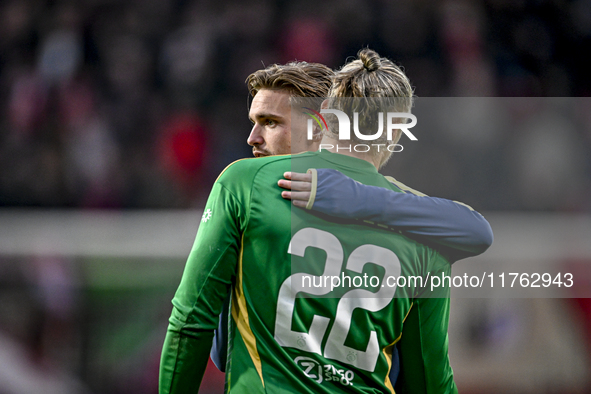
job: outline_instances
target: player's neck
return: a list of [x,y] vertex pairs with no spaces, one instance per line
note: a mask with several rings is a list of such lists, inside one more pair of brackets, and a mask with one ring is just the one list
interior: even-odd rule
[[320,150],[327,150],[333,153],[337,153],[361,159],[366,161],[373,165],[379,170],[379,166],[377,162],[375,162],[376,158],[371,155],[367,153],[362,152],[358,152],[354,150],[354,146],[347,141],[340,141],[324,135],[320,145]]

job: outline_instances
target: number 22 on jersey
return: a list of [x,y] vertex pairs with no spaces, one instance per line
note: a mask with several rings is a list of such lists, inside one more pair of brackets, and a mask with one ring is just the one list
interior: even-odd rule
[[[310,287],[305,290],[295,290],[305,277],[320,278],[339,276],[343,268],[344,254],[342,245],[336,236],[328,232],[313,228],[303,228],[296,233],[289,244],[288,253],[295,256],[303,257],[308,246],[326,251],[326,259],[322,276],[318,277],[305,273],[295,273],[284,280],[279,291],[274,338],[282,347],[290,347],[321,355],[328,359],[336,360],[363,370],[373,372],[378,359],[380,350],[376,331],[371,331],[366,349],[361,351],[344,345],[349,330],[354,330],[352,319],[353,312],[357,307],[372,312],[376,312],[386,307],[395,295],[396,287],[382,285],[377,293],[362,289],[353,289],[343,294],[338,303],[333,325],[328,335],[324,349],[321,348],[330,321],[329,317],[314,315],[307,333],[291,330],[294,314],[295,300],[298,293],[305,293],[314,296],[321,296],[330,293],[330,287]],[[388,249],[370,244],[366,244],[358,247],[351,253],[346,262],[345,269],[362,274],[365,264],[372,263],[385,268],[384,278],[391,276],[398,277],[401,271],[400,262],[395,253]]]

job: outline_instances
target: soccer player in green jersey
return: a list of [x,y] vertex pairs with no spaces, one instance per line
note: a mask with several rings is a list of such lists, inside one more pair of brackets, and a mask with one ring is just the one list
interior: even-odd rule
[[[449,258],[450,262],[482,253],[492,244],[492,230],[484,217],[464,204],[444,199],[429,197],[406,186],[392,178],[387,178],[405,193],[394,192],[388,189],[363,185],[335,170],[318,169],[313,180],[310,174],[287,173],[294,181],[294,193],[284,192],[285,199],[294,197],[294,205],[306,207],[333,216],[358,219],[364,223],[371,222],[386,226],[396,233],[400,231],[420,242],[433,247]],[[320,143],[317,132],[311,140],[304,139],[305,131],[291,131],[291,107],[288,100],[292,97],[326,97],[332,84],[333,71],[324,65],[296,62],[283,65],[273,65],[253,73],[246,80],[253,99],[249,114],[253,127],[248,139],[256,157],[316,150]],[[228,299],[220,320],[220,325],[215,334],[211,357],[218,368],[224,372],[226,363]],[[397,352],[394,348],[392,378],[394,382],[399,370]],[[281,180],[278,185],[288,188],[292,186],[291,181]],[[320,111],[320,101],[312,104]],[[316,190],[311,198],[311,190]]]
[[[456,391],[447,355],[448,288],[439,288],[441,298],[418,298],[419,285],[395,286],[386,279],[412,276],[425,280],[429,275],[450,274],[450,262],[434,250],[402,235],[354,224],[347,226],[329,221],[303,210],[291,210],[288,202],[280,197],[276,181],[284,172],[293,170],[303,172],[308,168],[336,168],[360,183],[401,191],[376,171],[385,158],[384,153],[375,155],[371,152],[342,155],[326,152],[238,161],[231,165],[220,175],[213,188],[179,288],[173,301],[174,307],[163,351],[160,381],[160,393],[196,392],[206,365],[212,338],[225,295],[233,286],[232,315],[230,333],[231,346],[227,372],[227,390],[231,393],[277,393],[394,392],[388,376],[393,346],[401,339],[402,391],[444,393]],[[383,97],[400,97],[400,87],[409,99],[413,92],[403,73],[390,62],[371,51],[365,51],[337,75],[337,86],[355,86],[354,74],[397,75],[379,87]],[[343,278],[343,286],[306,285],[306,276],[313,283],[322,278]],[[368,288],[344,283],[347,277],[355,283],[369,272],[378,280]]]

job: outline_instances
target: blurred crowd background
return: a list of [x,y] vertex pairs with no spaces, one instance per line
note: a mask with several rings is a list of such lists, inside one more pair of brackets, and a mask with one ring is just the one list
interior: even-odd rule
[[[528,211],[591,214],[591,86],[591,0],[337,0],[321,1],[254,0],[3,0],[0,9],[0,208],[68,208],[123,212],[158,209],[201,209],[217,175],[229,162],[252,155],[246,142],[251,126],[247,116],[249,97],[244,82],[249,73],[271,64],[299,60],[319,62],[337,69],[366,45],[403,66],[416,90],[419,142],[403,142],[405,150],[393,158],[383,172],[430,195],[464,201],[482,212]],[[158,360],[173,293],[181,274],[185,258],[156,259],[88,256],[2,255],[0,250],[0,375],[0,394],[27,393],[156,393]],[[222,385],[220,375],[211,375],[202,392],[219,393]],[[583,298],[579,312],[591,328],[591,304]]]
[[[383,0],[295,1],[85,0],[81,1],[9,0],[0,3],[0,206],[103,208],[176,208],[201,207],[215,177],[231,161],[251,155],[246,140],[251,126],[247,118],[248,95],[244,82],[248,74],[267,65],[295,60],[320,62],[337,69],[366,45],[405,67],[419,97],[583,97],[591,94],[591,57],[584,56],[591,50],[591,2],[587,0],[387,1]],[[591,124],[591,101],[582,98],[559,120],[544,129],[522,117],[505,125],[505,133],[488,133],[476,127],[440,140],[437,153],[418,145],[413,161],[437,156],[445,165],[440,169],[461,180],[454,189],[460,197],[478,185],[478,193],[470,193],[470,203],[481,210],[502,209],[588,210],[591,206],[574,195],[590,190]],[[392,169],[395,175],[414,187],[418,181],[426,194],[450,197],[448,189],[440,187],[441,174],[426,167],[416,173]],[[537,201],[536,193],[519,194],[524,184],[536,186],[541,173],[560,166],[540,190],[558,189],[562,191]],[[466,153],[473,146],[486,144],[495,161],[481,161],[482,172],[466,171],[473,163]],[[422,142],[441,134],[435,129],[428,129]],[[501,179],[486,179],[486,174],[498,174]],[[511,198],[491,198],[500,194]],[[515,161],[516,152],[524,157]]]

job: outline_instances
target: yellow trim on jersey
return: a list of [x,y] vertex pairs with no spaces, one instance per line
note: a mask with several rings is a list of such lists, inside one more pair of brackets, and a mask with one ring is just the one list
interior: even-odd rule
[[[249,158],[245,158],[236,160],[233,162],[227,165],[220,173],[216,179],[216,182],[227,169],[231,166],[236,163],[244,160],[248,160],[257,159],[256,157],[251,157]],[[275,157],[290,156],[302,154],[308,152],[299,152],[301,153],[283,154],[277,155],[273,155],[270,157]],[[268,157],[270,156],[266,156],[264,157]]]
[[388,365],[388,372],[386,376],[386,378],[384,382],[387,388],[389,389],[392,394],[395,394],[395,390],[389,377],[389,374],[391,370],[392,364],[392,349],[395,344],[400,340],[401,336],[401,334],[393,343],[387,346],[383,349],[383,352],[386,358]]
[[[428,196],[427,195],[423,193],[409,187],[394,178],[390,176],[386,176],[385,178],[392,183],[404,191],[407,191],[418,196],[424,197]],[[453,202],[459,204],[468,208],[469,210],[474,211],[474,209],[470,206],[462,202],[457,201],[453,200]]]
[[390,176],[385,176],[386,179],[402,190],[405,191],[409,192],[418,196],[424,197],[428,195],[413,189],[407,186],[401,182]]
[[312,174],[312,178],[311,191],[310,197],[306,206],[306,209],[311,210],[315,201],[315,199],[317,191],[317,170],[315,169],[308,169],[307,173],[308,173]]
[[[390,390],[392,394],[395,394],[395,390],[389,378],[390,373],[392,365],[392,349],[395,344],[402,338],[402,332],[392,343],[384,348],[383,352],[386,358],[388,365],[388,372],[385,379],[384,383],[389,390]],[[412,302],[404,318],[402,323],[404,324],[404,322],[408,316],[414,304]]]
[[256,159],[254,158],[242,158],[244,159],[239,159],[227,165],[220,173],[216,179],[215,182],[219,181],[218,180],[227,169],[234,164],[241,161],[245,160]]
[[260,377],[263,387],[265,386],[262,371],[262,366],[260,356],[256,347],[256,339],[250,327],[245,297],[244,297],[242,272],[243,250],[243,241],[244,235],[242,235],[240,253],[238,265],[237,282],[233,296],[231,312],[237,327],[255,367]]

